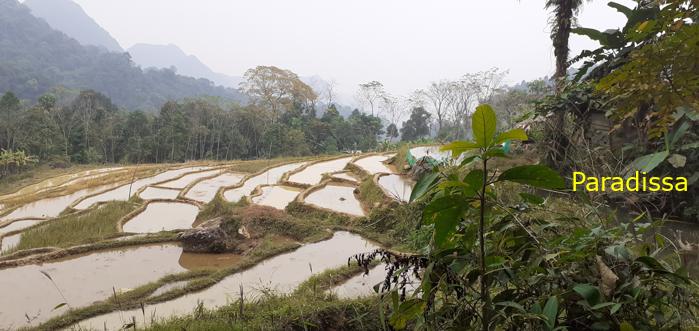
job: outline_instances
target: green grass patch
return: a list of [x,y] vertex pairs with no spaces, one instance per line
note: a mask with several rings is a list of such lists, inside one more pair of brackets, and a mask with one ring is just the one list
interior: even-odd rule
[[93,209],[85,213],[80,213],[63,216],[39,226],[30,229],[24,232],[18,245],[14,250],[20,250],[44,247],[66,247],[99,241],[112,237],[119,233],[116,226],[118,221],[141,206],[130,202],[109,202],[96,209]]
[[385,195],[381,188],[376,185],[373,180],[373,176],[367,176],[361,181],[359,188],[359,198],[366,209],[370,210],[377,206],[383,204],[386,199]]

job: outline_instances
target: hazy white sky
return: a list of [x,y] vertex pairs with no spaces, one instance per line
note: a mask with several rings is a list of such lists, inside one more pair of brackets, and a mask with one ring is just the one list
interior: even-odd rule
[[[391,93],[400,95],[425,86],[430,82],[444,78],[456,78],[467,72],[474,72],[496,66],[510,71],[507,81],[511,83],[552,74],[555,68],[543,0],[344,0],[122,0],[116,1],[94,0],[75,0],[91,16],[106,29],[126,48],[136,43],[176,44],[187,53],[195,55],[216,71],[232,75],[241,75],[246,69],[259,65],[274,65],[291,70],[302,76],[316,75],[337,81],[337,87],[345,97],[353,95],[359,83],[374,80],[381,81]],[[623,15],[606,6],[607,1],[598,0],[584,5],[579,21],[582,26],[607,29],[624,23]],[[584,38],[573,36],[571,42],[572,54],[596,45]],[[621,0],[625,4],[631,6],[633,1]]]

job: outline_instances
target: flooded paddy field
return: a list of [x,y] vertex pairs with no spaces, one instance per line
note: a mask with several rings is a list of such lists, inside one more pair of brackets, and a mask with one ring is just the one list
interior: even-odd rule
[[198,207],[189,203],[169,202],[153,202],[148,204],[146,208],[123,225],[124,232],[135,233],[154,233],[156,232],[191,228],[199,211]]
[[410,200],[412,189],[415,183],[410,179],[408,177],[394,174],[390,174],[379,177],[378,182],[381,187],[390,197],[400,201],[406,202]]
[[175,179],[187,173],[201,171],[210,169],[210,167],[197,166],[199,167],[190,167],[166,171],[154,176],[143,179],[137,180],[132,183],[122,185],[114,189],[92,196],[81,201],[74,207],[75,209],[82,210],[86,209],[97,203],[109,201],[124,201],[128,199],[141,189],[147,186]]
[[305,199],[305,203],[317,206],[321,208],[329,209],[338,212],[355,216],[365,216],[365,212],[362,207],[360,201],[354,196],[355,187],[335,184],[328,184],[328,185],[320,189],[309,194]]
[[302,190],[294,187],[276,185],[272,186],[266,186],[261,189],[261,194],[252,198],[252,202],[256,204],[273,207],[282,210],[284,210],[288,204],[295,200],[298,195],[302,192]]
[[[314,164],[290,176],[289,182],[312,186],[306,189],[281,184],[284,175],[305,166],[309,162],[298,162],[272,167],[256,174],[230,173],[224,168],[198,165],[171,169],[126,183],[122,182],[101,185],[98,179],[126,169],[114,168],[96,170],[88,175],[94,185],[62,196],[31,201],[0,218],[0,251],[13,253],[22,239],[21,231],[56,217],[66,210],[80,217],[110,210],[104,202],[125,201],[138,193],[141,200],[128,201],[125,213],[111,217],[117,226],[113,237],[101,236],[109,243],[119,243],[112,246],[87,241],[85,253],[62,258],[44,259],[42,263],[24,262],[20,266],[0,268],[0,329],[14,329],[27,326],[34,327],[54,317],[66,314],[72,308],[83,308],[138,287],[157,281],[163,277],[191,270],[208,272],[234,267],[247,258],[239,253],[205,254],[184,252],[179,242],[155,243],[148,238],[175,236],[161,231],[192,229],[201,209],[222,189],[225,200],[237,201],[246,196],[252,196],[250,200],[255,205],[268,206],[281,210],[307,190],[306,205],[355,216],[364,216],[366,212],[354,192],[356,186],[346,183],[330,183],[321,188],[317,187],[326,175],[356,182],[360,181],[355,174],[343,170],[354,157],[344,157]],[[310,276],[345,265],[348,257],[359,252],[371,251],[378,246],[348,232],[337,232],[328,240],[303,245],[296,250],[266,259],[246,270],[229,275],[209,288],[171,300],[145,307],[147,316],[166,317],[190,313],[200,300],[208,308],[220,307],[239,295],[240,285],[244,288],[245,298],[259,298],[263,292],[270,290],[280,293],[289,293]],[[123,318],[132,311],[109,313],[80,322],[80,327],[117,329],[123,325]],[[181,290],[190,281],[176,281],[162,285],[147,297],[153,298],[174,290]],[[363,164],[370,171],[384,171],[386,155],[369,157]],[[81,185],[80,177],[67,176],[55,185]],[[364,283],[348,283],[346,292],[359,293]],[[120,232],[137,234],[122,237]],[[177,200],[181,196],[191,201]]]
[[197,183],[189,189],[185,196],[187,198],[204,203],[207,203],[213,200],[220,188],[238,184],[244,178],[244,174],[225,173],[212,178],[203,180]]
[[349,252],[368,252],[378,247],[357,235],[344,232],[337,232],[331,239],[312,244],[307,244],[293,251],[265,260],[251,268],[229,276],[211,287],[202,291],[189,294],[176,299],[144,307],[146,320],[141,309],[125,311],[119,311],[88,319],[77,324],[81,328],[102,330],[106,324],[108,330],[120,329],[127,321],[136,318],[138,325],[147,325],[151,323],[150,317],[154,316],[157,320],[191,313],[200,302],[205,308],[212,309],[237,300],[242,286],[245,300],[253,300],[261,296],[264,291],[273,290],[279,293],[289,293],[310,276],[320,273],[326,270],[342,266],[347,263],[346,257]]
[[154,187],[148,187],[139,194],[140,199],[148,200],[163,199],[172,200],[176,199],[180,195],[180,190]]
[[[133,288],[156,280],[165,275],[187,270],[178,263],[183,250],[178,245],[152,245],[96,252],[38,265],[30,265],[0,270],[0,291],[4,300],[0,300],[0,328],[13,329],[27,325],[26,313],[35,325],[52,317],[65,313],[68,308],[85,306],[95,301],[107,299],[116,291]],[[68,304],[58,309],[52,309],[62,303]]]
[[224,192],[224,198],[228,201],[233,202],[237,202],[242,198],[251,194],[257,186],[264,185],[271,185],[279,182],[284,174],[290,171],[296,170],[300,167],[304,166],[307,162],[300,162],[274,167],[260,174],[247,179],[242,186],[230,189]]
[[384,163],[386,161],[392,158],[394,154],[389,155],[378,155],[370,156],[358,159],[353,163],[355,164],[370,174],[383,173],[393,173],[392,169]]
[[298,173],[292,174],[289,178],[290,182],[308,185],[315,185],[321,182],[323,174],[341,171],[352,159],[352,157],[347,157],[318,163],[310,165]]

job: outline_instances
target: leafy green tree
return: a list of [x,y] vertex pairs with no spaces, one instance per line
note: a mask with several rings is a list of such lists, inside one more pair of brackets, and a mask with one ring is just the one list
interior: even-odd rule
[[431,119],[431,114],[422,107],[415,107],[412,111],[410,117],[407,121],[403,123],[401,130],[401,137],[402,141],[414,141],[427,136],[430,134],[430,128],[429,124]]
[[400,135],[399,131],[397,127],[394,123],[392,123],[388,125],[386,129],[386,134],[390,141],[391,140],[392,140],[399,137]]
[[18,129],[17,124],[19,119],[18,117],[20,109],[20,100],[11,92],[6,92],[0,99],[0,117],[4,120],[0,127],[4,134],[3,141],[0,145],[9,150],[14,148],[15,141],[15,136]]

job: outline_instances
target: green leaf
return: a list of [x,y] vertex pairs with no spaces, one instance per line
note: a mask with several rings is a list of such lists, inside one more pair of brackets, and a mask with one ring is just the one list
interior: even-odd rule
[[599,289],[595,286],[588,284],[579,284],[574,287],[574,291],[581,295],[587,302],[591,307],[599,303],[601,296]]
[[489,147],[493,142],[494,135],[496,131],[496,125],[497,121],[495,113],[491,107],[485,103],[476,108],[475,112],[472,116],[472,132],[478,146],[484,148]]
[[618,303],[614,304],[610,310],[610,314],[615,314],[622,306],[622,304],[621,303]]
[[514,308],[523,313],[526,313],[526,310],[519,304],[515,302],[511,301],[505,301],[501,302],[498,302],[494,304],[497,306],[501,306]]
[[423,209],[423,217],[425,222],[434,224],[433,238],[436,245],[440,247],[444,247],[450,234],[454,232],[462,216],[464,209],[468,208],[468,204],[455,196],[445,196],[433,200]]
[[505,257],[499,256],[493,256],[489,255],[485,257],[485,262],[488,268],[492,268],[497,267],[503,265],[506,261]]
[[555,327],[558,313],[558,302],[557,297],[551,295],[547,301],[543,309],[543,314],[546,318],[546,324],[550,330]]
[[626,19],[630,18],[633,12],[633,10],[623,5],[616,2],[609,2],[607,5],[610,7],[614,8],[618,11],[623,14],[628,18]]
[[405,301],[401,303],[397,310],[389,317],[389,322],[394,328],[399,330],[403,329],[407,326],[408,322],[416,318],[424,309],[426,304],[423,300],[415,299],[411,299]]
[[634,160],[629,166],[629,170],[627,175],[631,175],[634,171],[644,172],[648,173],[654,169],[669,156],[669,151],[663,151],[659,152],[642,156]]
[[497,144],[501,144],[508,140],[513,140],[524,141],[528,139],[525,130],[524,130],[520,128],[516,128],[509,131],[499,134],[496,141]]
[[465,183],[477,191],[478,189],[482,187],[483,183],[483,170],[479,169],[475,169],[470,172],[464,177],[463,182]]
[[635,329],[629,322],[625,321],[624,321],[620,324],[619,329],[619,331],[635,331]]
[[422,177],[416,184],[411,193],[410,202],[412,202],[420,198],[430,191],[432,186],[439,176],[439,172],[433,172]]
[[553,170],[543,165],[525,165],[527,166],[522,166],[511,168],[505,171],[498,177],[498,181],[510,181],[537,187],[553,189],[563,188],[565,184],[564,180]]
[[613,302],[604,302],[595,305],[591,307],[592,310],[596,310],[607,307],[613,306],[617,303]]
[[540,205],[544,203],[545,201],[546,200],[540,197],[529,193],[524,192],[520,192],[522,193],[519,193],[520,196],[525,202],[530,203],[536,205]]
[[471,150],[480,148],[481,146],[473,142],[467,141],[456,141],[443,146],[439,149],[442,151],[452,151],[452,157],[456,159],[463,153]]

